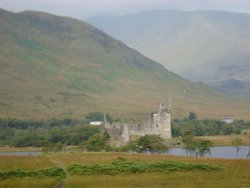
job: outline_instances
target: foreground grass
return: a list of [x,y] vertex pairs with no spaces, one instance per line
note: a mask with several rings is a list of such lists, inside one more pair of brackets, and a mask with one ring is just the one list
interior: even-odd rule
[[195,170],[189,171],[161,172],[153,172],[138,174],[129,174],[107,175],[100,174],[90,175],[77,175],[69,176],[65,182],[64,187],[66,188],[97,187],[107,188],[128,187],[137,187],[160,188],[170,187],[171,188],[198,188],[202,187],[213,188],[233,188],[237,187],[248,188],[250,185],[250,160],[233,160],[205,158],[180,157],[165,155],[148,155],[136,154],[114,153],[70,153],[66,154],[49,155],[48,157],[62,161],[68,166],[77,163],[82,165],[93,164],[97,163],[101,164],[113,161],[118,157],[123,157],[129,160],[141,162],[152,162],[168,160],[179,161],[191,163],[205,163],[215,165],[221,165],[224,167],[219,171],[199,171]]
[[[43,157],[17,157],[9,158],[0,157],[0,168],[13,168],[11,163],[15,162],[15,167],[24,168],[23,160],[29,169],[39,169],[43,164],[49,166],[54,166],[56,163],[68,167],[73,164],[88,165],[110,163],[119,157],[125,158],[136,163],[156,163],[166,161],[175,161],[187,163],[194,163],[216,165],[220,165],[224,168],[218,171],[202,171],[198,170],[182,171],[161,171],[131,174],[118,174],[116,173],[112,175],[99,174],[85,175],[68,175],[66,179],[65,178],[63,188],[80,188],[84,187],[93,188],[103,187],[101,188],[136,187],[161,188],[198,188],[202,187],[209,188],[233,188],[237,187],[246,188],[250,187],[250,160],[243,159],[239,160],[233,160],[205,158],[181,157],[166,155],[148,155],[138,154],[116,153],[51,153]],[[32,187],[53,187],[62,180],[53,177],[37,178],[19,178],[0,180],[0,187],[23,187],[27,188]],[[9,164],[4,166],[3,163]]]
[[47,158],[43,157],[21,156],[0,156],[0,170],[10,170],[15,169],[32,170],[36,170],[45,168],[49,168],[55,165]]
[[[25,171],[37,171],[40,169],[44,169],[53,167],[54,165],[48,158],[42,157],[35,157],[27,156],[23,157],[19,156],[18,157],[8,156],[5,157],[1,156],[0,159],[0,171],[8,171],[15,172],[15,169],[21,169]],[[34,188],[34,187],[38,188],[53,187],[57,182],[61,180],[61,177],[45,177],[41,178],[33,177],[24,177],[20,178],[16,177],[11,177],[13,178],[3,179],[0,178],[0,187],[3,188]]]
[[59,180],[55,177],[50,177],[48,178],[18,178],[8,179],[0,180],[0,187],[3,188],[38,188],[50,188],[54,187]]
[[[245,177],[237,176],[237,177],[233,174],[217,172],[199,172],[201,173],[189,171],[191,172],[160,173],[158,172],[142,174],[130,175],[123,175],[109,176],[105,175],[87,176],[71,176],[66,183],[64,187],[67,188],[77,188],[84,187],[95,188],[99,187],[106,188],[126,187],[127,188],[131,187],[164,188],[198,188],[202,187],[211,188],[233,188],[237,187],[248,188],[250,184],[248,178],[245,173]],[[238,180],[234,179],[237,178]]]

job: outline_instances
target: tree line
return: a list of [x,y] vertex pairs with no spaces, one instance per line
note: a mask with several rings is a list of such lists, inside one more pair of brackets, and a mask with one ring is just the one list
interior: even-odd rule
[[185,132],[190,131],[192,132],[194,136],[204,136],[225,135],[236,134],[240,134],[242,130],[246,129],[250,129],[250,122],[246,122],[242,120],[238,120],[233,122],[233,123],[228,124],[220,120],[208,119],[198,120],[196,114],[192,112],[191,111],[189,115],[187,118],[179,119],[174,119],[172,122],[172,136],[174,137],[178,137],[183,136]]
[[[155,135],[148,135],[136,139],[132,139],[126,146],[117,148],[118,147],[112,147],[110,135],[100,127],[96,126],[90,126],[89,121],[103,121],[103,114],[99,112],[94,112],[86,115],[83,120],[77,120],[69,118],[44,120],[30,120],[8,119],[0,119],[0,146],[25,147],[33,146],[36,147],[42,147],[46,150],[50,150],[54,151],[63,149],[63,147],[68,145],[73,146],[77,146],[79,150],[96,151],[106,150],[107,151],[121,151],[152,152],[166,152],[169,148],[159,136]],[[185,145],[187,149],[199,151],[204,147],[210,145],[210,143],[205,143],[191,139],[188,142],[186,138],[188,132],[191,136],[216,135],[220,135],[239,134],[244,129],[250,129],[250,122],[237,121],[232,124],[226,124],[219,120],[198,120],[195,113],[190,113],[188,117],[183,119],[174,119],[172,122],[172,133],[173,137],[182,137]],[[112,117],[107,114],[106,116],[108,121],[112,121]],[[197,155],[203,155],[198,153],[197,153]]]

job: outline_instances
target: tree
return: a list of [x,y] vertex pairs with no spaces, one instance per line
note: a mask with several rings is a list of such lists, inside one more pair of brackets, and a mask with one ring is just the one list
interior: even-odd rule
[[233,133],[234,131],[233,126],[228,124],[224,124],[226,125],[223,125],[221,131],[223,135],[229,135]]
[[203,157],[205,154],[210,153],[210,147],[212,144],[213,143],[209,140],[197,140],[193,141],[197,144],[195,144],[196,146],[195,150],[197,151],[195,152],[196,156],[198,156]]
[[240,150],[240,146],[242,145],[242,139],[241,139],[237,137],[233,139],[232,139],[231,143],[232,143],[234,147],[235,145],[236,151],[236,158],[238,158],[238,154]]
[[212,142],[208,140],[197,140],[193,139],[193,140],[186,144],[185,148],[187,149],[187,153],[189,152],[190,155],[195,155],[196,157],[200,156],[198,157],[203,157],[205,154],[210,153],[210,147],[212,144]]
[[28,147],[32,146],[37,147],[42,147],[47,145],[48,143],[48,141],[43,137],[35,135],[31,135],[27,136],[25,138],[21,139],[17,142],[15,146],[18,147]]
[[190,112],[188,116],[188,119],[192,120],[196,120],[197,118],[197,117],[196,113],[192,112]]
[[185,144],[187,144],[192,141],[194,136],[192,132],[190,131],[185,131],[183,134],[182,138],[182,142]]
[[76,120],[74,120],[70,118],[64,118],[63,123],[65,125],[77,125],[75,124],[80,123]]
[[69,135],[68,131],[65,131],[67,130],[56,128],[58,129],[54,129],[50,134],[49,140],[51,143],[55,143],[60,142],[64,144],[68,144],[67,143],[69,140],[70,135]]
[[178,137],[182,134],[181,133],[180,127],[174,126],[174,123],[171,127],[172,136],[174,137]]
[[185,144],[186,154],[187,156],[189,152],[190,156],[191,155],[194,153],[195,149],[195,147],[196,147],[194,142],[193,141],[194,136],[192,132],[190,131],[185,131],[183,134],[182,138],[182,142]]
[[[246,132],[246,133],[248,137],[248,142],[247,142],[249,146],[250,144],[250,136],[249,132]],[[250,156],[250,146],[248,147],[247,156],[245,157],[249,158]],[[249,123],[249,125],[250,125],[250,124]]]
[[136,143],[136,147],[138,152],[144,152],[149,151],[150,153],[154,153],[159,152],[168,151],[168,147],[164,144],[164,140],[158,135],[146,135],[144,136],[139,138]]
[[81,143],[82,142],[86,141],[92,136],[97,133],[100,133],[100,131],[98,127],[96,126],[85,126],[78,128],[74,130],[73,129],[70,135],[69,142],[69,144],[73,145],[77,145]]
[[[85,118],[86,120],[93,121],[103,121],[104,119],[104,114],[100,112],[90,112],[92,113],[88,113]],[[111,122],[112,120],[111,116],[108,114],[106,114],[107,121]]]
[[106,137],[103,135],[99,133],[97,133],[95,134],[88,139],[85,145],[85,147],[87,150],[88,151],[100,151],[104,149],[107,144],[107,140],[108,141]]
[[182,141],[185,145],[186,153],[192,155],[203,157],[206,153],[210,153],[210,147],[212,144],[212,142],[208,140],[195,140],[194,137],[193,133],[190,131],[185,131],[183,135]]

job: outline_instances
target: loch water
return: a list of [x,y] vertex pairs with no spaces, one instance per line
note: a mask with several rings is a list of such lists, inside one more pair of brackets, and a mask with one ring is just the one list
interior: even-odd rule
[[[211,150],[210,154],[205,154],[205,157],[218,158],[235,159],[235,158],[242,159],[246,159],[246,158],[250,159],[250,156],[247,155],[249,155],[248,152],[250,152],[250,146],[240,146],[240,149],[237,156],[236,147],[232,146],[224,146],[222,147],[211,147],[210,150]],[[170,154],[178,156],[187,156],[187,153],[185,149],[183,148],[174,148],[170,150],[169,153]]]

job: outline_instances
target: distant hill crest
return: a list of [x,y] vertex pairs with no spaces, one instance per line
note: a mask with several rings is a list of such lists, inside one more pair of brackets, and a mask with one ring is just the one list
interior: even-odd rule
[[214,117],[235,116],[233,108],[237,110],[238,116],[244,118],[249,116],[250,105],[246,103],[232,100],[219,94],[202,84],[190,82],[167,70],[161,65],[137,52],[120,41],[113,38],[96,28],[80,20],[38,12],[28,11],[20,13],[13,13],[0,9],[0,100],[0,118],[9,117],[35,119],[59,117],[63,118],[68,117],[83,118],[87,112],[103,112],[110,113],[113,117],[143,118],[150,112],[155,105],[161,101],[166,102],[169,89],[173,94],[172,100],[174,105],[173,116],[182,117],[192,111],[196,112],[201,117]]
[[[244,13],[239,13],[223,11],[188,11],[166,10],[154,10],[152,11],[146,11],[122,16],[102,17],[97,17],[88,18],[86,21],[101,29],[116,38],[121,40],[130,46],[138,50],[146,56],[158,61],[170,70],[188,79],[209,83],[220,82],[227,79],[236,79],[236,80],[250,83],[249,74],[250,76],[250,65],[249,61],[250,57],[250,14]],[[233,96],[239,96],[245,98],[250,99],[249,92],[245,92],[246,88],[236,90],[232,89],[232,93],[226,93]]]

